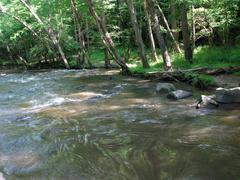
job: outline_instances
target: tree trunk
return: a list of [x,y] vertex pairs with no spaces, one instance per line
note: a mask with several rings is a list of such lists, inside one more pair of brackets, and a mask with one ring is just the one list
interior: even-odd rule
[[117,64],[121,67],[123,75],[124,74],[131,74],[130,70],[129,69],[125,63],[123,61],[115,47],[114,42],[113,42],[111,37],[106,28],[106,26],[104,26],[104,24],[102,20],[98,15],[95,10],[92,0],[86,0],[86,2],[88,6],[90,14],[92,15],[98,27],[99,31],[101,35],[102,40],[104,44],[113,58]]
[[192,18],[192,48],[194,52],[196,39],[196,34],[195,19],[195,10],[194,5],[191,6]]
[[[110,65],[109,52],[107,48],[105,48],[103,49],[104,53],[104,59],[105,67],[106,69],[110,68]],[[101,12],[100,16],[102,20],[103,24],[103,26],[107,27],[106,26],[106,18],[104,10],[104,8]],[[104,6],[103,2],[101,5],[104,7]]]
[[16,61],[13,57],[13,55],[10,47],[7,43],[6,47],[10,60],[16,64],[17,66],[18,64],[17,59]]
[[89,33],[89,25],[87,19],[85,23],[86,31],[85,35],[86,37],[86,49],[89,49],[90,48],[90,44]]
[[[104,53],[104,61],[105,67],[106,69],[110,68],[110,65],[109,52],[107,48],[105,48],[103,49]],[[104,26],[106,27],[106,18],[104,10],[103,9],[100,15]],[[103,6],[104,6],[103,2],[102,5]]]
[[149,68],[149,66],[145,51],[144,43],[143,42],[141,33],[139,27],[134,6],[132,0],[126,0],[128,7],[131,20],[132,26],[134,30],[136,43],[137,43],[139,55],[142,62],[143,67],[145,68]]
[[174,39],[178,42],[179,38],[178,22],[176,12],[176,6],[175,2],[176,4],[175,0],[171,0],[170,9],[171,13],[170,11],[171,15],[171,28],[173,32]]
[[80,22],[81,21],[81,17],[78,11],[77,7],[76,2],[75,0],[71,0],[71,4],[73,12],[73,14],[75,19],[77,30],[77,36],[78,36],[77,40],[80,45],[81,49],[80,53],[81,55],[81,67],[84,63],[85,61],[85,57],[90,68],[92,68],[92,65],[90,61],[90,58],[87,52],[86,51],[85,39],[82,29]]
[[164,64],[164,67],[166,71],[171,71],[172,69],[170,56],[169,56],[167,48],[165,42],[164,38],[160,30],[160,25],[158,17],[156,13],[156,12],[153,0],[146,0],[147,4],[147,8],[151,18],[153,26],[153,31],[155,32],[158,42],[158,43],[160,47],[163,60]]
[[182,33],[183,37],[184,49],[185,59],[191,63],[192,61],[193,54],[191,45],[190,36],[189,27],[188,23],[187,12],[186,7],[184,3],[181,3],[180,6],[181,22]]
[[105,68],[108,69],[110,68],[111,64],[110,65],[109,53],[107,49],[108,48],[104,48],[104,56]]
[[165,26],[168,33],[172,40],[174,44],[175,51],[178,53],[182,53],[178,43],[174,37],[172,32],[170,28],[167,20],[160,6],[157,4],[158,9],[161,17],[163,21],[164,25]]
[[66,68],[69,69],[70,67],[63,51],[62,48],[59,43],[56,36],[50,27],[47,27],[36,13],[30,4],[27,3],[26,0],[19,0],[29,11],[32,15],[38,22],[38,23],[42,25],[44,29],[49,36],[49,37],[54,45],[56,46],[61,56],[61,58]]
[[229,43],[229,24],[228,11],[229,10],[225,9],[225,13],[224,18],[225,16],[224,30],[224,46],[227,46]]
[[[75,41],[79,43],[79,47],[80,45],[79,35],[80,27],[78,19],[76,12],[77,11],[74,0],[71,0],[71,6],[73,17],[74,25],[74,29]],[[82,59],[81,54],[82,54],[81,52],[81,48],[79,48],[77,54],[76,60],[77,68],[82,68],[84,61]]]
[[147,22],[148,28],[148,33],[150,41],[151,46],[152,56],[154,61],[157,61],[158,57],[157,55],[155,43],[154,39],[153,32],[151,24],[151,20],[149,14],[147,10],[146,0],[144,0],[144,9]]
[[18,57],[26,69],[27,69],[29,65],[27,61],[22,57],[19,55],[18,56]]

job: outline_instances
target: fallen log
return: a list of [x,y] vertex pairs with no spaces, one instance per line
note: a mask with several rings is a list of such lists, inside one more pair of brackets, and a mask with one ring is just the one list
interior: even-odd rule
[[240,66],[234,67],[230,66],[230,67],[215,69],[217,70],[209,70],[205,73],[208,75],[218,75],[227,73],[236,72],[240,71]]

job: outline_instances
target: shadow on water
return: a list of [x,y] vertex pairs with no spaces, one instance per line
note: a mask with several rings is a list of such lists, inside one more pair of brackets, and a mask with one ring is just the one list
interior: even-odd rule
[[[194,109],[195,100],[192,98],[179,101],[168,101],[164,95],[154,94],[155,84],[147,81],[117,75],[117,71],[109,71],[105,72],[100,70],[64,71],[58,71],[14,73],[10,73],[0,79],[0,180],[2,175],[7,179],[67,179],[138,179],[142,180],[173,179],[238,179],[240,175],[240,120],[239,106],[208,110],[204,109],[198,110]],[[194,95],[201,93],[195,90]]]

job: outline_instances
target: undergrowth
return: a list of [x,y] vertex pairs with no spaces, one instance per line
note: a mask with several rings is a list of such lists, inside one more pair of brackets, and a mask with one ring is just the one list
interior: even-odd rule
[[[240,45],[237,46],[229,48],[221,47],[214,47],[202,46],[195,49],[193,59],[191,64],[187,62],[182,54],[172,53],[171,56],[172,63],[173,69],[177,70],[180,69],[189,69],[193,68],[206,67],[212,69],[213,69],[232,66],[240,66]],[[163,63],[162,58],[159,58],[157,62],[153,62],[150,58],[150,68],[146,69],[143,68],[140,62],[132,61],[128,64],[129,66],[131,71],[135,73],[146,73],[159,71],[163,70]]]

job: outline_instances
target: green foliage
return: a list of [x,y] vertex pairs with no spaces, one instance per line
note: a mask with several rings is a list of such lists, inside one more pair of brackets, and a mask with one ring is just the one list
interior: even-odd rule
[[6,59],[0,59],[0,66],[12,66],[10,65],[14,64]]
[[238,46],[226,48],[224,47],[215,47],[201,46],[196,49],[194,54],[193,63],[191,64],[185,61],[183,56],[178,54],[173,54],[172,56],[173,62],[173,66],[177,68],[196,68],[200,67],[217,68],[225,67],[230,66],[240,66],[240,47],[238,44]]
[[[185,61],[183,55],[174,53],[171,54],[171,56],[175,70],[180,69],[191,69],[195,68],[204,67],[212,69],[227,67],[232,66],[240,66],[240,46],[231,47],[233,48],[213,47],[204,46],[202,47],[198,47],[195,52],[194,55],[193,63],[191,64]],[[216,86],[216,80],[211,76],[199,74],[191,73],[184,73],[183,77],[184,81],[186,81],[196,87],[201,88],[207,88],[211,87]],[[160,58],[159,61],[155,62],[151,61],[149,69],[144,69],[139,62],[133,61],[129,64],[130,70],[134,73],[147,74],[162,71],[163,67],[163,63]],[[238,71],[235,75],[240,75]]]
[[142,67],[140,62],[137,62],[132,64],[128,64],[129,68],[130,68],[131,72],[136,73],[146,74],[147,73],[152,73],[160,71],[163,67],[163,63],[156,62],[152,62],[151,60],[150,64],[150,68],[146,69]]
[[[212,69],[233,66],[240,66],[240,46],[230,47],[232,48],[216,47],[201,46],[196,49],[194,54],[193,63],[191,64],[185,61],[184,56],[180,54],[176,53],[172,53],[171,56],[173,66],[175,70],[180,69],[187,69],[204,67]],[[129,66],[132,72],[137,73],[148,73],[160,71],[163,69],[163,64],[162,59],[160,59],[156,62],[150,60],[150,67],[151,68],[147,69],[142,68],[140,62],[137,62],[132,59],[133,58],[132,56]]]
[[[207,40],[211,35],[215,39],[213,43],[220,45],[225,45],[225,47],[206,47],[208,46],[197,47],[194,54],[193,64],[188,64],[184,59],[182,55],[173,53],[171,55],[173,67],[175,69],[182,68],[209,67],[213,68],[229,66],[239,66],[240,46],[230,48],[226,48],[227,43],[240,43],[240,37],[239,33],[240,25],[240,20],[239,16],[240,6],[239,0],[179,0],[175,1],[165,0],[156,0],[161,6],[169,22],[170,26],[174,19],[178,25],[180,20],[179,15],[179,3],[182,2],[186,3],[189,17],[189,24],[191,24],[191,5],[194,5],[195,9],[196,32],[197,38],[203,44],[208,44]],[[43,57],[46,59],[58,58],[59,54],[56,48],[50,39],[42,24],[36,21],[31,14],[23,5],[19,0],[1,0],[0,7],[0,38],[0,58],[12,64],[12,62],[9,58],[9,54],[6,50],[6,46],[10,47],[13,58],[17,59],[19,55],[25,58],[30,64],[38,63]],[[129,66],[133,72],[155,72],[163,69],[163,64],[161,58],[156,62],[150,62],[152,68],[146,69],[141,68],[138,54],[136,48],[136,44],[134,40],[134,32],[131,25],[128,7],[124,1],[93,0],[94,6],[98,14],[105,17],[107,28],[114,41],[120,53],[121,57],[125,57],[128,46],[132,48],[131,56],[128,61]],[[70,67],[76,67],[75,57],[80,49],[80,46],[76,39],[73,14],[70,0],[54,1],[32,0],[28,1],[47,27],[52,29],[55,35],[56,33],[57,39],[70,63]],[[85,1],[76,1],[76,6],[80,16],[80,25],[83,31],[83,36],[89,43],[87,50],[93,63],[103,63],[104,58],[103,45],[100,34],[94,20],[90,15],[87,7]],[[133,0],[137,15],[138,22],[141,29],[145,45],[148,49],[150,45],[147,31],[148,31],[145,14],[143,8],[143,1],[139,0]],[[172,49],[172,42],[165,32],[168,48]],[[175,13],[171,12],[169,7],[174,4],[176,6]],[[31,30],[26,27],[16,18],[28,24]],[[151,60],[150,50],[148,50],[148,59]],[[37,32],[37,38],[31,31]],[[179,31],[180,26],[173,30]],[[181,35],[179,41],[183,41]],[[160,49],[157,54],[160,55]]]
[[190,84],[194,86],[202,89],[206,89],[210,87],[216,86],[216,82],[214,78],[210,76],[201,74],[189,73],[184,73],[184,77]]

